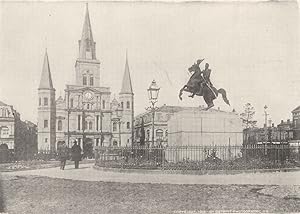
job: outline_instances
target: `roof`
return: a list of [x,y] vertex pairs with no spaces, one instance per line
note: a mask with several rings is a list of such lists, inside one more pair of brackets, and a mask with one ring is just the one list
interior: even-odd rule
[[7,104],[1,101],[0,102],[0,106],[9,106]]
[[295,112],[300,111],[300,106],[299,106],[293,110],[292,113]]
[[128,62],[127,52],[126,54],[126,58],[125,69],[123,77],[122,86],[120,93],[121,94],[133,94],[131,79],[130,74]]
[[53,85],[51,75],[50,69],[48,56],[47,51],[48,50],[46,50],[44,58],[44,62],[42,72],[39,88],[40,89],[53,89]]

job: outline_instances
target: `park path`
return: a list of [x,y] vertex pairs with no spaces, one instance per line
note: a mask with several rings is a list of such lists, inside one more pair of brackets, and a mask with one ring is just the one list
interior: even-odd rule
[[120,182],[127,183],[151,183],[174,184],[217,184],[221,185],[236,184],[268,185],[300,185],[300,171],[286,172],[276,172],[254,173],[246,173],[231,175],[192,175],[172,174],[144,173],[146,174],[138,173],[127,173],[107,171],[98,170],[93,168],[93,164],[81,164],[79,169],[74,169],[74,165],[67,165],[65,170],[61,170],[58,168],[53,168],[30,170],[24,171],[4,172],[1,174],[3,179],[13,176],[42,176],[54,178],[68,179],[86,181]]

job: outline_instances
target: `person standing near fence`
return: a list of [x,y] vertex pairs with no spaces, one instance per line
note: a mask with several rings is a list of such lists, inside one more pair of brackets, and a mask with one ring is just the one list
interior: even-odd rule
[[69,151],[67,147],[65,142],[63,142],[63,144],[59,147],[58,152],[59,157],[60,161],[60,169],[63,170],[64,170],[66,162],[66,161],[69,157]]
[[81,148],[77,143],[77,141],[74,141],[74,144],[71,149],[72,151],[72,159],[75,163],[75,169],[78,169],[79,167],[79,162],[81,159]]

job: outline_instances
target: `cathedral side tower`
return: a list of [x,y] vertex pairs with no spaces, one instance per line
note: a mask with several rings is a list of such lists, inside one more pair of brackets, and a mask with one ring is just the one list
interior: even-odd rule
[[100,85],[100,62],[96,57],[96,43],[93,38],[88,7],[88,5],[86,5],[86,10],[85,19],[82,32],[81,40],[79,40],[79,55],[75,65],[76,77],[76,85],[87,86],[93,87],[94,86],[99,87]]
[[125,145],[132,145],[133,141],[134,128],[133,124],[134,116],[134,93],[133,93],[131,80],[129,67],[127,53],[126,54],[126,58],[125,69],[123,77],[122,85],[121,90],[119,94],[119,101],[123,110],[122,123],[122,144]]
[[44,62],[42,72],[40,83],[38,90],[38,150],[48,150],[55,151],[56,133],[56,113],[55,94],[55,90],[53,86],[50,69],[48,55],[46,50],[44,58]]

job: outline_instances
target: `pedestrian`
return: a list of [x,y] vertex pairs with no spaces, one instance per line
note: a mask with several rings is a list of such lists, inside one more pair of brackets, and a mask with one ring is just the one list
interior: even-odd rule
[[60,169],[63,170],[64,170],[66,162],[66,161],[69,157],[69,151],[68,147],[67,147],[65,142],[63,142],[58,149],[58,153],[60,161]]
[[77,141],[74,141],[74,144],[71,149],[72,151],[72,159],[75,163],[75,169],[78,169],[79,167],[79,162],[81,159],[81,148],[77,143]]

